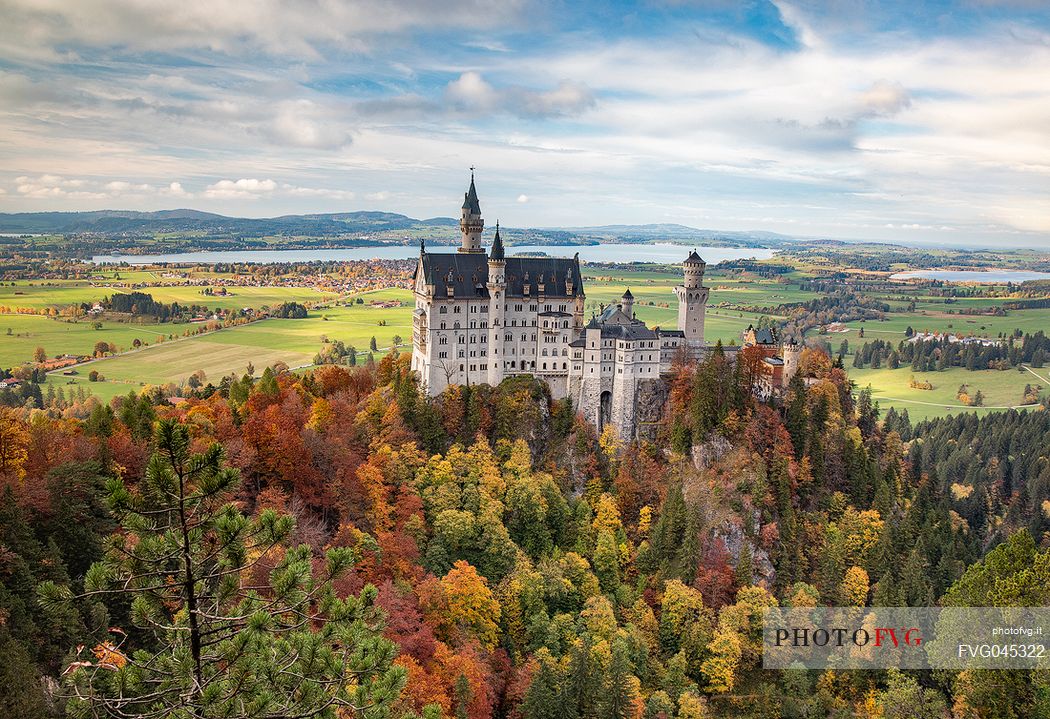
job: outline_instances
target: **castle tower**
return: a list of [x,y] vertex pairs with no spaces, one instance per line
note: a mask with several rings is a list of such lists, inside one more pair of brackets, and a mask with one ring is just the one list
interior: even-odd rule
[[793,339],[783,345],[782,358],[784,362],[782,377],[783,386],[787,387],[791,380],[798,371],[800,358],[803,347]]
[[634,299],[630,289],[627,289],[621,299],[621,311],[630,318],[634,319],[633,308]]
[[471,181],[462,206],[460,223],[461,235],[461,246],[457,251],[463,253],[483,253],[484,251],[481,245],[481,237],[484,226],[479,202],[475,186],[473,168],[471,167]]
[[489,293],[488,339],[488,368],[487,381],[492,386],[499,385],[503,378],[504,359],[502,354],[504,315],[506,290],[504,249],[497,220],[495,235],[488,259],[488,279],[487,286]]
[[704,332],[706,305],[709,294],[709,288],[703,286],[703,278],[706,262],[693,250],[684,262],[684,285],[675,287],[675,293],[678,299],[678,329],[684,333],[687,346],[695,353],[704,347]]

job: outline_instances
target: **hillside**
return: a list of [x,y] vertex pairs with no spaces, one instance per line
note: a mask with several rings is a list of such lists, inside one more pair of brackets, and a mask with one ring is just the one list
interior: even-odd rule
[[[235,240],[272,237],[325,238],[343,241],[415,241],[422,237],[438,243],[458,241],[458,219],[443,217],[417,219],[402,214],[372,211],[277,216],[270,218],[239,218],[187,209],[150,212],[111,210],[83,212],[0,213],[0,233],[57,235],[126,240],[153,238],[159,235],[185,235],[184,240]],[[776,246],[792,239],[788,236],[762,231],[725,231],[695,228],[678,224],[644,224],[565,228],[503,228],[503,236],[507,244],[595,244],[605,242],[636,242],[673,241],[711,245],[738,246]]]

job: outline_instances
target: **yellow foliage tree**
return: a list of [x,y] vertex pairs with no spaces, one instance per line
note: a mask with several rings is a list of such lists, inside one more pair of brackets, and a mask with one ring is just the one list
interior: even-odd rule
[[858,566],[851,566],[846,572],[840,588],[840,594],[849,606],[865,606],[870,586],[868,573],[862,568]]
[[24,466],[28,456],[28,450],[29,434],[26,426],[11,408],[0,407],[0,475],[20,480],[25,476]]

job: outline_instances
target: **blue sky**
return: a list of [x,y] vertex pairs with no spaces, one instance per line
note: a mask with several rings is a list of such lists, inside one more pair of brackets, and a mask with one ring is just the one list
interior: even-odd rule
[[945,244],[1050,246],[1050,9],[1042,0],[929,2],[713,0],[633,3],[535,2],[528,0],[349,0],[181,0],[0,0],[0,211],[193,208],[246,216],[379,209],[425,217],[455,215],[472,165],[476,165],[484,215],[515,227],[667,222],[727,230],[763,229],[795,235]]

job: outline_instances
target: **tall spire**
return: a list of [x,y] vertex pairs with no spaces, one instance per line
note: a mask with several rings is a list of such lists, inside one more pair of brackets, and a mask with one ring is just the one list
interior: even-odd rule
[[470,214],[481,215],[481,210],[475,185],[474,174],[474,167],[471,167],[471,179],[469,188],[465,196],[464,202],[461,208],[468,210]]
[[489,257],[490,261],[497,260],[502,262],[505,258],[504,248],[499,229],[499,222],[497,221],[495,234]]
[[462,253],[484,253],[481,243],[481,236],[484,228],[484,224],[474,180],[473,166],[471,168],[471,179],[469,188],[464,197],[464,201],[461,210],[460,226],[462,238],[460,247],[458,251]]

